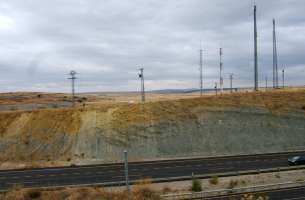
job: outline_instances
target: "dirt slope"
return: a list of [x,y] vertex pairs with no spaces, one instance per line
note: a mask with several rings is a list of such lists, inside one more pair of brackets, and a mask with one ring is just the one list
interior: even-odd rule
[[231,154],[255,153],[305,149],[305,90],[296,91],[282,91],[263,93],[252,93],[177,100],[154,102],[143,104],[95,104],[91,106],[68,109],[47,109],[19,112],[13,111],[0,113],[0,163],[24,163],[54,161],[72,163],[112,162],[121,160],[123,150],[128,149],[130,153],[130,158],[134,160],[163,158],[185,156],[206,156]]

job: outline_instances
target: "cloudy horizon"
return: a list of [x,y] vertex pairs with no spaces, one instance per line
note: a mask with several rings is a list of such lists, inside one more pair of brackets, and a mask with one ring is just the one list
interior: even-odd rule
[[[67,78],[70,70],[78,71],[77,92],[114,91],[139,91],[140,83],[137,76],[139,67],[145,67],[146,90],[198,88],[199,84],[199,51],[201,43],[204,50],[204,88],[212,88],[218,80],[219,68],[219,47],[224,49],[224,86],[229,88],[229,74],[234,73],[234,87],[253,87],[253,0],[166,0],[162,1],[154,0],[135,0],[131,1],[109,0],[56,0],[50,1],[32,0],[28,1],[14,0],[2,0],[0,6],[0,92],[27,91],[58,92],[70,92],[70,83]],[[285,67],[286,75],[286,84],[291,85],[305,85],[305,58],[303,54],[305,50],[305,1],[295,0],[257,0],[258,10],[259,76],[261,86],[265,86],[265,77],[268,77],[270,87],[272,78],[272,19],[276,18],[279,61],[280,72]]]

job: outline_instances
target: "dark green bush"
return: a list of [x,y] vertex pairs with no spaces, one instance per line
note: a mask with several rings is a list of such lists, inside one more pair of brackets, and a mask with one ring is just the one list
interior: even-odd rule
[[32,189],[27,192],[27,196],[31,199],[37,199],[41,197],[41,192],[38,190]]
[[192,184],[191,191],[196,192],[201,192],[202,190],[202,188],[201,181],[197,179],[193,179],[192,182]]

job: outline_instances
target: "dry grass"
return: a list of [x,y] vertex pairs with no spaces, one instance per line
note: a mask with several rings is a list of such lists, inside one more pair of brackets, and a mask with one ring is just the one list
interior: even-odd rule
[[140,186],[142,187],[135,187],[130,193],[124,192],[109,192],[101,188],[88,188],[90,187],[82,188],[66,188],[61,190],[49,191],[41,191],[37,189],[15,189],[11,191],[4,194],[0,194],[0,200],[29,200],[33,199],[42,200],[125,200],[129,198],[129,200],[161,200],[160,196],[155,192],[148,187]]
[[245,93],[225,94],[221,96],[207,96],[200,98],[192,98],[171,100],[150,102],[143,104],[114,103],[102,104],[104,103],[90,104],[85,107],[79,106],[73,109],[47,109],[31,111],[0,112],[0,134],[4,134],[11,124],[22,116],[27,116],[26,121],[29,123],[23,127],[24,132],[29,133],[29,130],[33,130],[37,129],[41,130],[50,127],[56,128],[58,132],[73,133],[78,132],[81,122],[80,115],[85,111],[95,111],[100,113],[104,113],[112,109],[111,116],[111,120],[107,125],[108,128],[124,128],[140,124],[147,126],[163,121],[169,122],[173,121],[189,119],[196,119],[196,112],[200,112],[205,109],[214,110],[224,110],[234,108],[257,108],[267,110],[275,114],[289,112],[305,112],[304,108],[305,96],[305,90],[290,90],[252,93]]
[[183,99],[155,102],[150,102],[143,104],[137,104],[121,105],[113,114],[114,119],[111,126],[115,127],[124,128],[138,123],[148,125],[164,120],[169,121],[174,121],[195,118],[194,111],[197,109],[224,110],[228,108],[247,108],[264,109],[272,113],[276,114],[288,112],[304,112],[305,90],[287,90],[283,91],[260,92],[254,93],[245,93],[227,94],[220,96],[208,96],[200,98]]
[[[14,92],[10,93],[0,93],[0,105],[11,104],[30,104],[37,103],[41,104],[50,103],[54,103],[54,105],[59,102],[67,102],[71,101],[71,96],[70,94],[58,93],[51,93],[31,92]],[[85,97],[81,96],[77,96],[76,99],[78,101],[87,101],[91,102],[93,101],[97,101],[98,98],[93,96],[89,96]]]
[[244,195],[241,199],[242,200],[269,200],[270,198],[264,195],[260,195],[246,194],[248,195]]
[[230,180],[228,187],[228,189],[233,189],[238,186],[239,183],[238,180]]
[[212,185],[217,185],[219,182],[219,180],[217,176],[215,176],[209,179],[209,183]]

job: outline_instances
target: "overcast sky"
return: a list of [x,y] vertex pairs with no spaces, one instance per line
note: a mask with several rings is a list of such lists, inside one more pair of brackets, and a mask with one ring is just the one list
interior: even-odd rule
[[[70,84],[67,73],[71,70],[78,71],[77,92],[94,91],[130,91],[138,90],[140,85],[137,74],[140,66],[145,68],[146,88],[150,90],[173,88],[197,88],[199,84],[199,51],[201,42],[204,50],[204,86],[211,88],[218,79],[219,67],[219,58],[218,53],[221,46],[224,50],[224,86],[229,87],[229,73],[235,73],[234,86],[253,86],[253,0],[0,0],[0,92],[17,91],[36,91],[65,92],[69,91]],[[279,61],[279,69],[286,68],[287,83],[291,85],[305,85],[305,0],[257,0],[258,10],[259,72],[261,84],[267,75],[271,86],[272,72],[272,19],[276,18]]]

